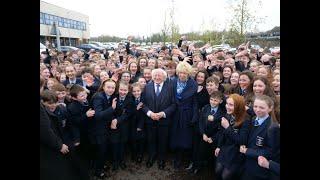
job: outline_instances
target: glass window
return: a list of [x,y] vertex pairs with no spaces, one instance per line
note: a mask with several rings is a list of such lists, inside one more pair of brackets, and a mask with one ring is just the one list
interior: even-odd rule
[[49,19],[49,18],[48,14],[45,13],[44,15],[45,19]]
[[40,18],[40,24],[43,24],[43,19]]
[[43,18],[43,14],[44,13],[40,12],[40,18]]
[[62,22],[60,20],[58,23],[59,28],[60,27],[62,27]]
[[45,22],[45,24],[49,25],[50,24],[50,20],[48,19],[46,19]]

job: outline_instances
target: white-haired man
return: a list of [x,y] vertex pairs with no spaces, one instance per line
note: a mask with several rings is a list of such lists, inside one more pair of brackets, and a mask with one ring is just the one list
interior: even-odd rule
[[158,156],[158,165],[159,169],[164,169],[165,165],[165,157],[167,150],[168,143],[168,139],[169,123],[175,110],[175,99],[172,86],[169,82],[165,81],[167,77],[167,73],[162,69],[153,69],[152,72],[152,82],[148,83],[145,88],[143,95],[143,105],[144,103],[143,111],[147,114],[148,118],[146,121],[146,127],[148,147],[148,151],[149,157],[147,163],[147,167],[151,167],[155,161],[155,157]]

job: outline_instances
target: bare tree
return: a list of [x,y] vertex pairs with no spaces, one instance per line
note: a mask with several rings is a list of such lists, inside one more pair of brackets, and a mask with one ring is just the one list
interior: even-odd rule
[[244,36],[246,32],[251,31],[255,29],[257,29],[257,25],[263,22],[265,18],[266,17],[258,17],[257,12],[257,10],[262,8],[262,4],[261,0],[257,1],[259,2],[247,0],[231,0],[229,1],[231,12],[233,12],[233,16],[231,20],[231,29],[238,32],[240,36]]
[[170,27],[168,23],[167,22],[167,13],[165,13],[165,18],[163,24],[163,28],[162,26],[161,33],[162,39],[164,43],[167,41],[169,35],[169,31]]

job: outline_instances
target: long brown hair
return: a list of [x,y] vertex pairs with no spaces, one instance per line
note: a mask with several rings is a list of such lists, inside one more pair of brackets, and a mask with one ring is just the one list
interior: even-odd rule
[[240,94],[232,94],[228,97],[232,99],[233,99],[234,103],[234,110],[233,114],[235,117],[235,126],[241,126],[242,124],[245,120],[246,112],[245,105],[245,101],[244,97],[239,95]]
[[[253,80],[253,85],[254,83],[254,82],[258,80],[262,81],[265,85],[266,86],[264,92],[262,93],[270,97],[275,99],[276,96],[273,90],[272,86],[269,81],[266,77],[259,76],[255,76]],[[253,92],[253,89],[252,90]]]
[[138,61],[131,61],[128,66],[128,70],[130,73],[131,76],[131,69],[130,71],[131,64],[135,63],[137,65],[137,69],[136,73],[137,75],[140,71],[140,67],[138,63],[136,62]]

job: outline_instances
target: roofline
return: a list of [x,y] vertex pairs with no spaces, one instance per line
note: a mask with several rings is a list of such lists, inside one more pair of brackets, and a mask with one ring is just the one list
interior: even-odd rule
[[40,0],[40,2],[46,3],[57,7],[65,10],[74,12],[82,15],[85,16],[90,17],[88,15],[81,13],[80,12],[65,8],[54,4],[50,3]]

